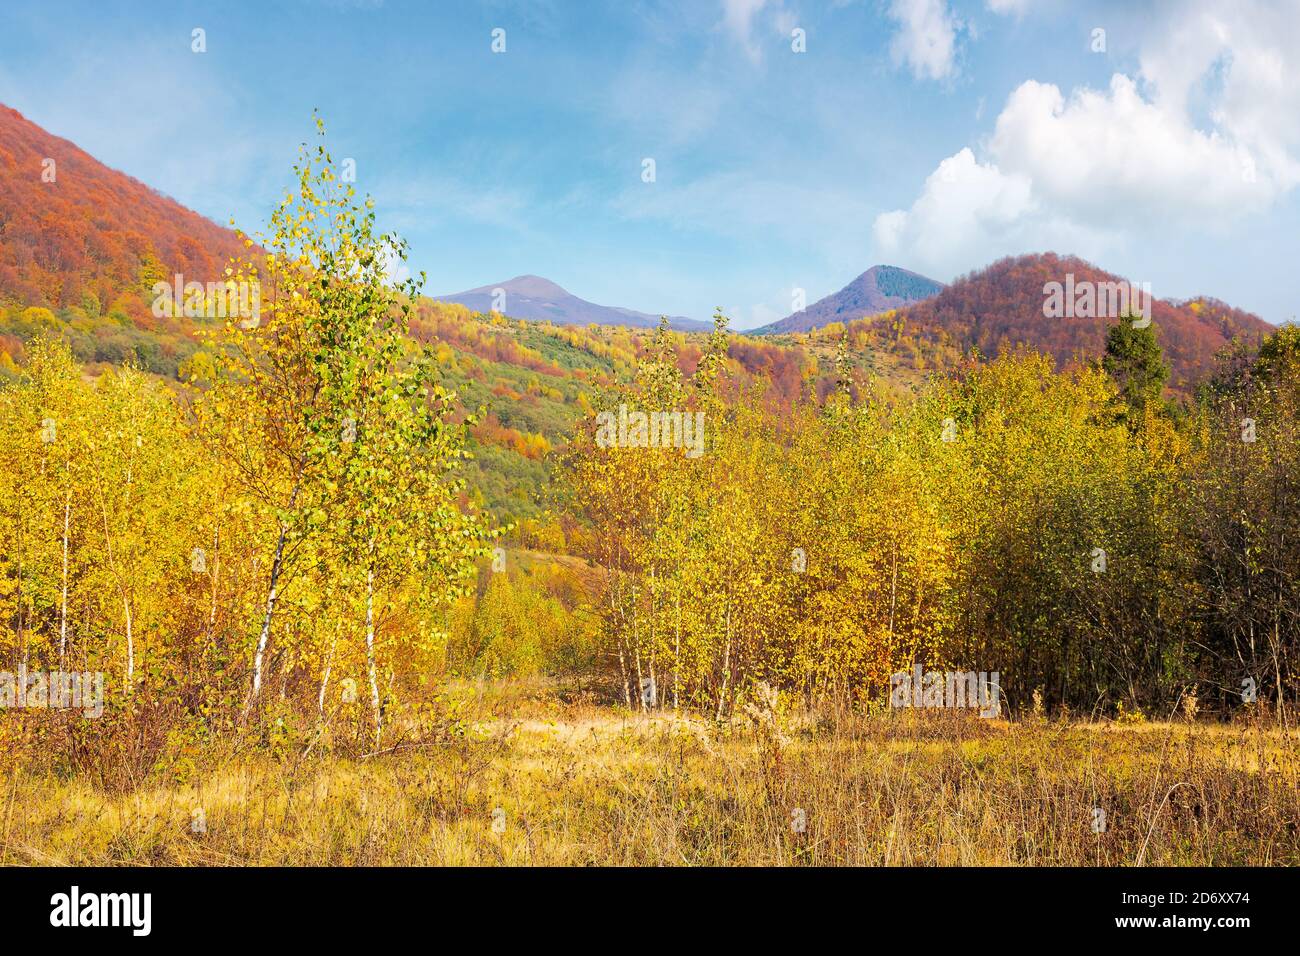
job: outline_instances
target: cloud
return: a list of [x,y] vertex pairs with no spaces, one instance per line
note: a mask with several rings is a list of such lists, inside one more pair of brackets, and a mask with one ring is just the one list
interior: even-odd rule
[[1053,248],[1095,257],[1144,233],[1149,224],[1215,227],[1265,212],[1300,182],[1300,89],[1285,80],[1293,68],[1291,52],[1300,48],[1300,2],[1292,0],[1290,15],[1277,17],[1255,6],[1227,12],[1208,3],[1170,11],[1169,22],[1148,25],[1137,78],[1115,73],[1106,89],[1075,88],[1068,96],[1053,84],[1028,79],[1011,93],[978,160],[970,147],[942,161],[910,207],[877,215],[872,232],[880,254],[901,257],[937,274],[952,275],[1006,254]]
[[1077,89],[1067,101],[1057,86],[1027,80],[1012,93],[999,118],[988,150],[1001,166],[1032,181],[1036,195],[1082,219],[1109,221],[1139,211],[1176,219],[1239,214],[1262,209],[1282,187],[1271,169],[1259,169],[1248,147],[1213,130],[1206,132],[1193,128],[1181,117],[1142,97],[1133,79],[1116,73],[1107,92]]
[[893,0],[886,14],[900,26],[891,43],[891,53],[896,63],[907,66],[918,79],[944,80],[955,76],[956,35],[962,24],[949,12],[945,0]]
[[1300,179],[1300,84],[1295,83],[1296,51],[1300,49],[1300,0],[1284,0],[1278,3],[1243,2],[1227,5],[1202,0],[1173,9],[1168,19],[1140,51],[1140,76],[1151,89],[1153,100],[1161,109],[1179,116],[1200,111],[1228,139],[1246,149],[1279,189],[1291,189]]
[[753,37],[753,23],[755,18],[764,7],[768,6],[769,0],[722,0],[723,12],[723,25],[740,43],[752,61],[757,62],[761,60],[762,50]]
[[1089,228],[1054,212],[1035,197],[1031,179],[1020,173],[1008,172],[991,163],[979,163],[971,149],[965,148],[942,161],[926,180],[921,194],[909,209],[885,213],[876,218],[872,230],[879,259],[907,262],[911,268],[946,278],[1003,255],[1038,248],[1059,248],[1097,258],[1117,243],[1117,238],[1103,228]]
[[723,12],[723,26],[741,45],[752,62],[757,64],[762,61],[764,45],[755,38],[758,21],[762,21],[764,31],[785,38],[787,43],[797,23],[794,12],[785,8],[781,0],[722,0]]

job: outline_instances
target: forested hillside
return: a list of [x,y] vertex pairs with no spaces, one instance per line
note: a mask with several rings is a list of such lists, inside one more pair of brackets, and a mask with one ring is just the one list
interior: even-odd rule
[[244,250],[235,233],[191,211],[139,181],[107,167],[70,142],[47,133],[14,110],[0,104],[0,297],[0,301],[57,309],[81,308],[89,313],[109,315],[119,308],[135,320],[149,317],[134,293],[148,290],[157,276],[168,280],[175,271],[202,282],[218,278],[230,257]]
[[[339,182],[325,145],[303,149],[290,199],[273,210],[271,235],[229,264],[232,283],[262,282],[262,315],[193,323],[194,350],[171,376],[137,361],[84,363],[65,306],[32,329],[0,381],[0,653],[16,673],[89,675],[100,690],[94,709],[27,705],[0,721],[0,768],[96,784],[115,797],[164,781],[186,788],[233,755],[290,767],[327,753],[356,763],[425,753],[457,782],[384,784],[403,816],[416,786],[440,787],[420,812],[501,820],[495,796],[470,796],[473,777],[509,752],[513,783],[530,780],[550,798],[591,765],[508,750],[514,728],[472,715],[489,691],[546,682],[549,706],[589,708],[562,730],[570,744],[618,724],[620,765],[630,766],[628,718],[671,720],[671,746],[698,745],[707,772],[744,775],[748,795],[770,810],[745,822],[747,854],[773,845],[791,807],[858,814],[862,760],[843,763],[847,746],[970,735],[1002,755],[981,820],[1049,794],[1080,826],[1104,787],[1119,822],[1105,852],[1122,861],[1149,853],[1156,792],[1122,760],[1079,772],[1049,714],[1143,724],[1152,717],[1213,718],[1255,728],[1247,744],[1180,756],[1211,810],[1194,811],[1190,787],[1156,843],[1161,861],[1294,861],[1295,765],[1287,729],[1300,677],[1300,332],[1289,327],[1227,349],[1196,396],[1170,402],[1158,324],[1109,323],[1098,360],[1059,366],[1050,353],[1011,347],[995,358],[919,351],[903,364],[908,322],[836,324],[784,343],[734,335],[720,311],[709,334],[532,324],[427,301],[413,278],[394,285],[384,264],[404,258],[405,242],[377,229],[373,203]],[[1056,822],[1033,813],[991,857],[1088,863],[1072,842],[1044,852]],[[206,845],[170,825],[122,851],[94,843],[85,859],[190,859]],[[247,813],[222,807],[215,845],[234,859],[279,859],[242,825]],[[57,842],[62,822],[26,781],[23,847]],[[959,761],[904,797],[924,809],[974,773]],[[1004,740],[1056,747],[1028,782]],[[734,833],[696,828],[709,845],[696,856],[735,862]],[[607,839],[622,800],[601,795],[590,819]],[[842,846],[805,859],[877,859],[844,831]],[[956,695],[956,673],[979,677],[979,717]],[[739,738],[747,757],[719,772],[717,753]],[[420,856],[407,837],[378,852],[385,859]],[[1136,761],[1164,760],[1168,744],[1132,746]],[[1233,839],[1203,844],[1199,812]],[[916,673],[915,693],[896,706],[896,677]],[[861,820],[883,847],[891,816]],[[1246,779],[1237,768],[1244,752],[1270,766]],[[676,834],[660,808],[638,818]],[[565,768],[546,778],[522,770],[540,764]],[[627,792],[672,792],[643,779]]]
[[[170,381],[203,380],[212,358],[200,350],[202,334],[220,321],[181,314],[158,317],[150,309],[153,284],[181,273],[187,282],[221,278],[228,258],[248,250],[241,238],[98,161],[6,108],[0,111],[0,376],[15,376],[29,343],[42,336],[60,337],[91,376],[113,366],[131,365]],[[469,495],[506,522],[528,519],[524,534],[554,537],[554,517],[546,518],[552,474],[549,453],[562,446],[600,392],[628,379],[649,338],[648,330],[611,325],[559,326],[473,312],[461,304],[420,300],[410,334],[433,346],[447,383],[458,392],[461,415],[481,411],[470,437]],[[765,382],[763,401],[788,409],[806,394],[822,400],[835,388],[837,351],[855,371],[854,384],[871,380],[892,389],[914,388],[933,372],[957,368],[974,348],[987,358],[1020,344],[1046,352],[1060,364],[1101,357],[1107,319],[1045,318],[1043,284],[1073,273],[1078,280],[1109,281],[1115,278],[1080,260],[1048,254],[1003,260],[917,304],[852,321],[831,321],[808,333],[732,338],[728,354],[750,378]],[[1186,303],[1154,302],[1153,323],[1173,372],[1170,388],[1186,393],[1211,372],[1215,353],[1237,337],[1254,344],[1270,328],[1255,317],[1209,298]],[[905,271],[879,266],[837,296],[826,299],[826,319],[931,292],[941,287]],[[698,360],[705,334],[679,333],[681,369],[688,374]]]
[[[898,311],[897,316],[881,317],[879,324],[899,323],[899,339],[922,355],[929,349],[952,356],[975,348],[990,358],[1007,348],[1024,345],[1052,356],[1062,366],[1081,359],[1097,359],[1104,350],[1106,332],[1119,315],[1049,317],[1044,314],[1045,286],[1053,282],[1064,284],[1071,274],[1076,285],[1091,283],[1095,286],[1126,281],[1078,258],[1049,253],[1004,259],[954,282],[932,298]],[[1257,317],[1211,298],[1199,298],[1184,303],[1163,299],[1155,289],[1150,316],[1172,372],[1171,386],[1184,392],[1211,372],[1216,354],[1236,338],[1256,344],[1273,328]]]

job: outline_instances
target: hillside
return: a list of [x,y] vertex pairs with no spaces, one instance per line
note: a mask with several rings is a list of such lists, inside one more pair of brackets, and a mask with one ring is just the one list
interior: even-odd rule
[[[1044,315],[1045,285],[1052,282],[1065,283],[1071,274],[1076,287],[1087,281],[1094,284],[1123,282],[1121,278],[1078,258],[1047,253],[1001,259],[988,267],[958,279],[933,298],[901,309],[893,319],[901,326],[898,337],[964,353],[975,347],[984,355],[993,356],[1006,349],[1022,344],[1052,355],[1060,366],[1080,358],[1098,357],[1104,350],[1106,331],[1115,320],[1114,316],[1048,318]],[[1216,353],[1235,338],[1254,342],[1273,327],[1256,316],[1207,297],[1180,302],[1156,297],[1151,306],[1151,317],[1172,372],[1170,386],[1182,390],[1204,377],[1210,370]]]
[[[451,294],[433,296],[436,300],[463,305],[476,312],[485,313],[497,311],[518,319],[553,322],[558,325],[619,325],[651,329],[659,323],[659,316],[620,307],[599,305],[575,296],[555,283],[538,276],[524,275],[502,282]],[[704,331],[710,327],[707,323],[682,317],[670,317],[671,327],[680,330]]]
[[[411,336],[433,347],[445,384],[456,391],[466,413],[482,413],[471,434],[474,457],[467,471],[475,501],[503,519],[527,520],[523,535],[545,532],[535,522],[543,516],[553,475],[551,452],[563,446],[582,417],[590,415],[602,391],[629,380],[649,341],[649,331],[621,326],[565,326],[473,312],[463,305],[423,299],[411,324]],[[803,348],[736,337],[728,351],[743,379],[762,381],[769,401],[788,408],[809,388],[823,396],[834,380],[830,358],[820,358]],[[678,333],[679,363],[684,373],[692,373],[703,351],[705,333]]]
[[184,207],[124,173],[109,168],[67,140],[53,136],[8,107],[0,106],[0,368],[22,358],[24,342],[45,331],[56,331],[69,341],[77,358],[88,365],[133,362],[150,371],[173,378],[196,347],[191,319],[156,317],[150,311],[152,285],[180,273],[185,281],[205,282],[219,278],[228,259],[244,249],[235,233]]
[[[1107,330],[1117,320],[1109,315],[1071,315],[1054,318],[1045,315],[1046,284],[1071,282],[1077,290],[1090,282],[1094,288],[1125,281],[1077,257],[1044,253],[1002,259],[988,267],[959,278],[932,298],[855,321],[834,322],[809,332],[770,335],[773,343],[806,347],[824,363],[844,336],[863,370],[901,383],[916,382],[930,372],[954,367],[974,351],[989,358],[1021,345],[1051,355],[1060,367],[1102,356]],[[1186,394],[1212,371],[1216,354],[1236,338],[1253,345],[1274,327],[1256,316],[1207,296],[1183,301],[1153,298],[1150,305],[1151,319],[1171,370],[1170,390]]]
[[156,280],[180,272],[187,280],[206,281],[217,278],[229,257],[242,249],[235,233],[184,207],[124,173],[109,168],[67,140],[52,135],[8,107],[0,106],[0,302],[52,308],[78,308],[97,315],[120,311],[134,319],[152,319],[134,292],[148,290]]
[[[91,157],[71,143],[52,136],[8,108],[0,113],[0,382],[24,361],[26,344],[39,334],[59,334],[92,376],[103,366],[131,363],[168,380],[188,377],[198,345],[195,333],[206,319],[155,318],[148,307],[152,283],[177,271],[199,281],[218,276],[227,258],[243,250],[236,235]],[[541,518],[552,479],[550,457],[591,409],[600,391],[630,378],[656,318],[633,310],[595,305],[538,276],[521,276],[498,285],[420,302],[410,333],[434,348],[448,386],[459,392],[465,413],[483,411],[472,432],[470,478],[473,497],[503,520]],[[1073,272],[1077,280],[1106,281],[1116,278],[1087,263],[1050,254],[1003,260],[947,286],[892,266],[876,266],[837,293],[767,329],[734,338],[728,352],[745,379],[762,381],[767,401],[786,408],[808,391],[822,399],[835,386],[835,351],[846,332],[855,376],[905,388],[961,360],[973,347],[988,356],[1020,343],[1049,352],[1061,363],[1101,352],[1108,319],[1045,319],[1043,285]],[[1210,298],[1181,303],[1156,301],[1152,314],[1180,389],[1206,373],[1217,350],[1237,335],[1251,340],[1270,327],[1259,319]],[[678,318],[679,363],[691,372],[704,344],[703,323]],[[504,316],[491,313],[495,289],[505,289]],[[46,158],[55,160],[53,182],[41,180]]]
[[933,296],[943,289],[941,283],[905,269],[886,265],[877,265],[863,273],[842,289],[779,321],[755,330],[751,334],[761,335],[804,332],[823,327],[829,323],[855,320],[906,306]]

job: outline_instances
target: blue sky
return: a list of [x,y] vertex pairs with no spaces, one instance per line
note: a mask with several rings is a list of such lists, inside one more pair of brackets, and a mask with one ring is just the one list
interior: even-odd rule
[[[7,2],[0,14],[0,99],[52,132],[218,221],[258,228],[286,185],[297,144],[310,136],[313,107],[325,117],[335,157],[356,159],[359,188],[375,196],[382,224],[405,235],[430,293],[449,293],[535,272],[594,302],[703,319],[719,304],[745,329],[785,316],[797,287],[812,303],[882,261],[948,280],[1011,253],[1073,251],[1168,298],[1210,293],[1279,323],[1300,312],[1300,2],[1075,3],[1050,0],[874,0],[816,3],[777,0],[437,3],[288,0],[277,3]],[[205,29],[207,52],[191,53],[191,30]],[[505,53],[491,52],[494,28],[505,29]],[[655,160],[655,182],[642,181],[646,158]],[[794,30],[804,31],[806,52],[792,50]]]

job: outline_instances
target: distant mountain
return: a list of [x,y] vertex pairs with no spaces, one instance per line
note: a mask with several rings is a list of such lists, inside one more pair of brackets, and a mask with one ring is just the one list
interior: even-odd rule
[[188,282],[218,279],[229,257],[245,250],[235,233],[194,212],[127,175],[107,167],[69,141],[54,136],[10,108],[0,105],[0,302],[50,308],[89,307],[91,312],[119,310],[137,320],[149,320],[143,295],[157,279],[168,279],[178,271]]
[[851,321],[901,307],[936,295],[944,288],[941,283],[905,269],[886,265],[877,265],[863,273],[840,291],[819,300],[806,308],[770,325],[754,330],[749,334],[773,334],[806,332],[837,321]]
[[[488,313],[495,308],[513,318],[532,320],[548,320],[557,325],[618,325],[644,328],[657,326],[659,316],[619,307],[598,305],[573,295],[555,283],[536,275],[524,275],[502,282],[448,295],[432,296],[436,300],[461,304],[477,312]],[[707,323],[682,317],[669,317],[672,328],[687,331],[701,331],[712,327]]]
[[[1074,359],[1100,356],[1104,351],[1107,329],[1116,322],[1117,315],[1085,315],[1090,310],[1074,309],[1060,317],[1048,317],[1044,310],[1049,282],[1082,291],[1087,283],[1094,288],[1127,281],[1076,257],[1044,253],[1003,259],[984,269],[959,278],[935,296],[899,311],[890,321],[898,325],[896,341],[924,342],[964,353],[973,348],[990,357],[1007,348],[1022,344],[1053,356],[1061,366]],[[1153,298],[1150,316],[1172,372],[1171,386],[1182,390],[1203,378],[1212,369],[1215,354],[1235,337],[1252,343],[1275,328],[1258,317],[1207,296],[1185,301]]]

